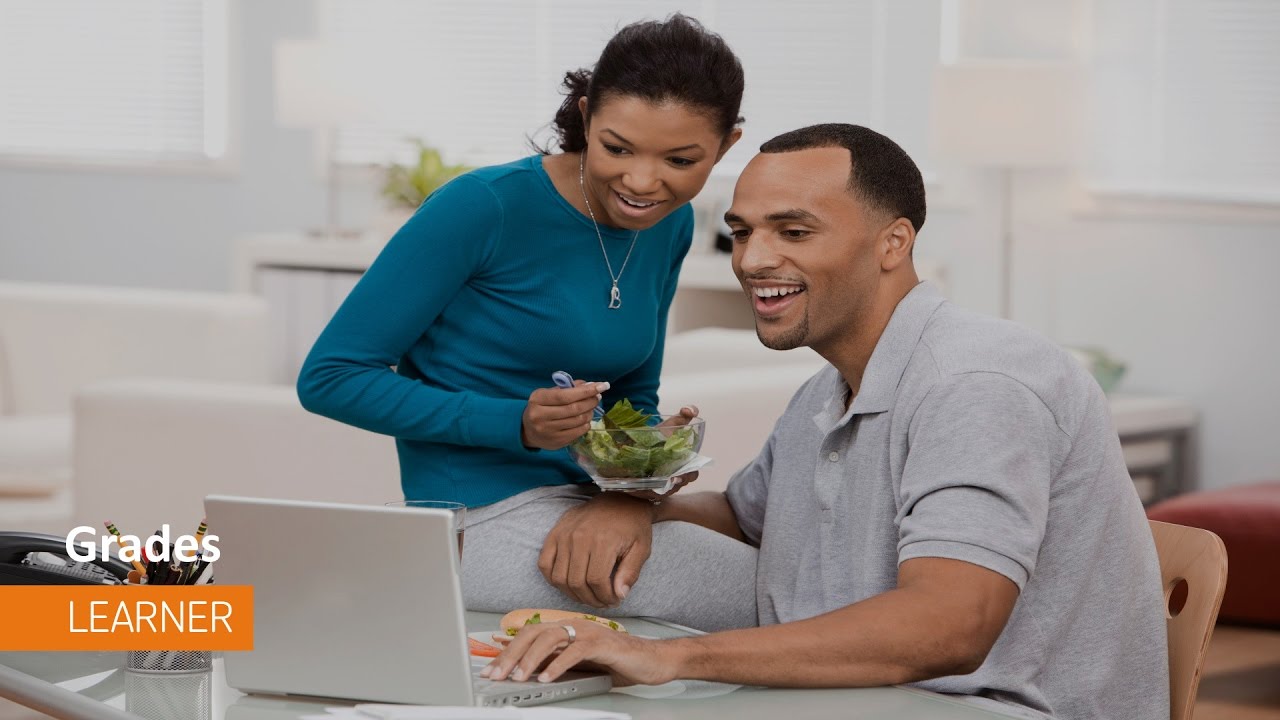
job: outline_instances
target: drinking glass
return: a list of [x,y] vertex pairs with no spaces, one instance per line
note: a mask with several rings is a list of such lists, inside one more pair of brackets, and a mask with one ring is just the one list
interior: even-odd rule
[[458,553],[460,562],[462,557],[466,508],[465,504],[449,501],[427,500],[403,500],[384,503],[388,506],[410,508],[448,510],[452,515],[452,524],[456,534]]

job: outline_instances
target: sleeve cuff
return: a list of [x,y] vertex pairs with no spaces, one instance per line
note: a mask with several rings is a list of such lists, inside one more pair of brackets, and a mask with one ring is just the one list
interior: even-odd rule
[[755,514],[748,512],[749,503],[745,495],[744,485],[742,481],[734,482],[738,476],[734,475],[725,491],[726,499],[736,519],[740,529],[751,545],[759,547],[761,542],[762,534],[762,527],[754,522]]
[[1026,569],[1018,562],[1002,554],[977,545],[963,542],[940,540],[924,540],[903,545],[899,550],[898,564],[911,559],[929,557],[951,559],[967,562],[996,572],[1010,579],[1022,591],[1029,575]]
[[533,452],[524,446],[521,440],[522,420],[527,401],[516,399],[504,399],[472,395],[468,409],[461,421],[461,435],[465,444],[528,452]]

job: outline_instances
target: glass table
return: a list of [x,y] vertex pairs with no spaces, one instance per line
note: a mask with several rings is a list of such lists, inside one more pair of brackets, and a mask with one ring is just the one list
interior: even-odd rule
[[[125,653],[0,652],[0,696],[61,719],[74,720],[294,720],[307,715],[324,715],[325,708],[344,703],[329,699],[246,695],[226,685],[222,658],[216,655],[211,672],[166,676],[125,671]],[[855,717],[865,720],[912,718],[947,720],[987,720],[1014,717],[952,697],[905,688],[881,688],[808,690],[745,688],[709,697],[648,699],[616,692],[559,703],[563,707],[580,707],[628,713],[636,720],[683,718],[691,720],[722,720],[727,717],[765,720],[799,714],[804,716]],[[672,637],[686,634],[673,626],[630,618],[628,628],[637,634],[658,637]],[[468,630],[482,631],[498,627],[499,614],[467,613]]]

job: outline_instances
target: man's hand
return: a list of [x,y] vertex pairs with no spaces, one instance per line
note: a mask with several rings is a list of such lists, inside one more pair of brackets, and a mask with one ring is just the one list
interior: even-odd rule
[[620,603],[628,594],[651,550],[653,509],[648,503],[610,493],[603,493],[578,507],[567,511],[545,539],[538,566],[547,581],[574,600],[593,607],[612,607]]
[[609,389],[609,383],[588,383],[580,381],[572,388],[540,388],[531,393],[522,418],[521,440],[526,447],[553,450],[563,448],[586,433],[590,427],[592,412],[599,401],[603,392]]
[[[582,662],[608,671],[617,685],[645,684],[656,685],[675,680],[675,663],[668,657],[663,642],[636,638],[586,620],[573,620],[562,623],[529,625],[522,628],[497,658],[481,671],[481,676],[494,680],[552,682],[566,671]],[[565,625],[574,627],[576,639],[571,642]]]

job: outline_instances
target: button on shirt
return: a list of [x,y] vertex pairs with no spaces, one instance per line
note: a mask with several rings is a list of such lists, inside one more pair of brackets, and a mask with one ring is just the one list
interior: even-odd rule
[[1105,398],[1092,378],[1061,349],[1019,325],[967,312],[945,301],[928,283],[921,283],[900,302],[873,353],[851,405],[848,385],[831,365],[798,390],[759,457],[732,478],[727,495],[746,536],[760,546],[757,592],[761,624],[795,621],[832,611],[895,588],[899,562],[933,556],[968,562],[1002,574],[1017,585],[1021,593],[1003,634],[977,672],[918,683],[923,688],[1008,703],[1054,718],[1116,718],[1164,720],[1169,713],[1166,638],[1159,570],[1149,527],[1122,458]]

